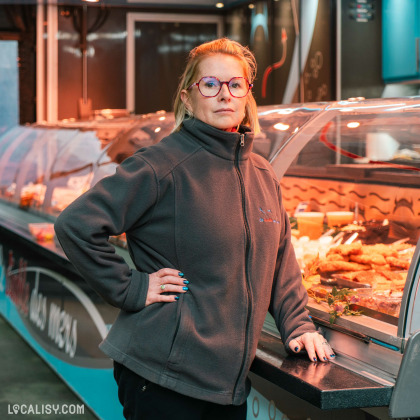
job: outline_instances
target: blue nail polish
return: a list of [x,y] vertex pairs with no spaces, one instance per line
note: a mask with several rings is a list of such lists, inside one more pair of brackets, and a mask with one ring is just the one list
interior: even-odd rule
[[317,360],[316,356],[315,358],[314,356],[313,361],[316,362]]
[[184,292],[185,291],[188,291],[190,289],[187,287],[183,287]]
[[189,281],[188,280],[184,280],[183,283],[185,284],[189,284]]
[[328,359],[325,357],[323,357],[323,360],[326,361]]
[[179,296],[175,296],[175,300],[179,300]]
[[181,278],[182,276],[183,278],[184,274],[183,272],[179,272],[178,274]]
[[299,347],[295,347],[294,349],[297,353],[299,351]]
[[335,354],[331,354],[330,357],[334,358],[335,356]]

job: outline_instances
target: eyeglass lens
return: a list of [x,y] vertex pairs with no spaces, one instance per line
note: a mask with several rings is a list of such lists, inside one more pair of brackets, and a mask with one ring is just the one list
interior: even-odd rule
[[203,96],[211,97],[215,96],[220,92],[222,84],[226,83],[230,92],[232,96],[240,98],[246,96],[249,90],[249,84],[245,78],[241,77],[236,77],[232,78],[229,82],[220,82],[217,78],[213,77],[203,77],[199,82],[198,86],[200,91]]

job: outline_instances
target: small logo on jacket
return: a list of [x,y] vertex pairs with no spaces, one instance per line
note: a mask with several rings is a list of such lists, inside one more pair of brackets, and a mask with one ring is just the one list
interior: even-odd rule
[[260,216],[259,220],[260,222],[275,223],[279,224],[280,222],[274,218],[276,217],[274,216],[273,216],[272,212],[269,208],[265,211],[260,207],[259,206],[259,210],[262,215]]

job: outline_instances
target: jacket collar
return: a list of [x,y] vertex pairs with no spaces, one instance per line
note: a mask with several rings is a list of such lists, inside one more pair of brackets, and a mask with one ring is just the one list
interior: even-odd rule
[[199,119],[191,118],[183,121],[183,129],[209,152],[225,159],[234,160],[236,156],[236,151],[241,139],[241,134],[244,134],[244,145],[239,147],[239,160],[247,160],[252,150],[254,134],[247,126],[240,126],[238,132],[227,132],[216,128],[203,122]]

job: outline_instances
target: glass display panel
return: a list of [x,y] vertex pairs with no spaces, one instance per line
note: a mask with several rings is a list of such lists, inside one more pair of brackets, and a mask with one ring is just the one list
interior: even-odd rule
[[281,153],[285,145],[295,137],[301,128],[314,118],[324,107],[323,105],[314,103],[315,104],[305,104],[305,106],[294,105],[290,107],[284,106],[267,106],[258,108],[259,121],[262,132],[255,136],[253,148],[253,151],[271,162]]
[[59,214],[62,210],[84,192],[90,188],[93,176],[93,172],[101,153],[102,146],[94,131],[79,132],[70,140],[61,148],[57,154],[49,179],[46,184],[47,188],[47,192],[44,205],[44,211],[51,214]]
[[307,135],[309,140],[292,161],[281,180],[284,205],[290,217],[294,246],[303,275],[303,282],[312,301],[321,302],[330,314],[332,323],[341,314],[351,315],[360,313],[397,325],[408,272],[420,234],[420,143],[418,136],[420,121],[416,107],[395,104],[378,111],[377,107],[346,108],[332,107],[311,123],[307,130],[303,128],[301,136]]
[[120,122],[102,121],[94,121],[87,123],[79,123],[71,122],[67,124],[30,127],[14,127],[0,137],[0,195],[17,204],[22,208],[35,210],[40,213],[56,216],[74,200],[102,178],[114,173],[117,165],[140,149],[155,144],[172,131],[174,124],[173,115],[158,114],[128,119],[124,118]]
[[[19,165],[19,155],[14,155],[16,162],[14,163],[8,161],[13,153],[13,149],[10,150],[6,157],[6,151],[8,150],[12,143],[16,143],[19,138],[21,143],[29,131],[23,127],[15,126],[4,133],[0,138],[0,193],[2,197],[6,197],[6,190],[11,184],[15,178]],[[20,155],[20,159],[22,159],[24,155]],[[22,149],[27,150],[27,147]]]
[[[44,134],[45,130],[36,131],[27,127],[15,127],[4,134],[0,140],[0,189],[2,197],[14,202],[20,203],[20,199],[21,185],[17,186],[19,174],[27,155],[35,146],[38,142],[39,138]],[[36,174],[32,173],[32,182],[36,182]],[[26,201],[21,204],[27,206]]]

